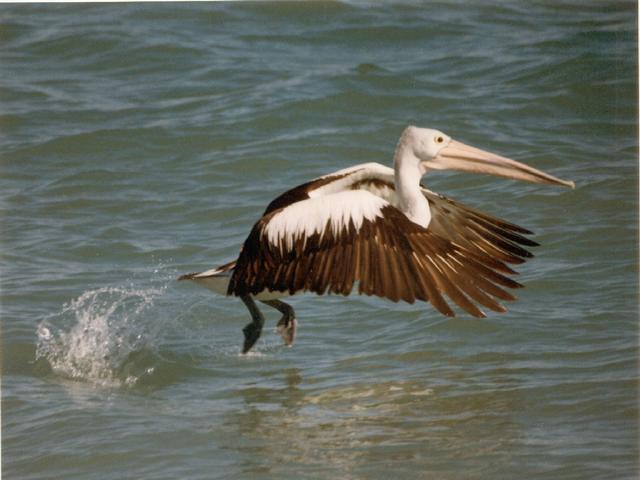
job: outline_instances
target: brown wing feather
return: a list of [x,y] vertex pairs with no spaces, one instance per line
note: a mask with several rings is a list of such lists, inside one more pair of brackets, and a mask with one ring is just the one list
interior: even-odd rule
[[[430,230],[475,253],[487,254],[498,261],[515,264],[522,263],[533,255],[521,246],[535,247],[539,244],[523,235],[532,235],[530,231],[519,226],[479,211],[446,197],[423,188],[423,193],[429,202],[432,218],[429,226]],[[501,269],[507,273],[516,273],[505,265]]]
[[[473,253],[484,257],[489,256],[493,258],[493,263],[492,267],[508,274],[516,273],[506,264],[521,264],[533,255],[523,247],[534,247],[539,245],[525,236],[533,233],[524,228],[467,206],[457,201],[431,191],[423,187],[422,191],[429,203],[432,218],[429,226],[429,230],[463,247]],[[351,189],[361,189],[374,192],[394,204],[395,189],[392,171],[390,174],[382,174],[378,177],[359,180],[351,185]]]
[[228,294],[233,295],[258,294],[265,290],[292,294],[299,291],[348,295],[357,281],[359,293],[387,298],[393,301],[401,300],[412,303],[416,300],[430,301],[442,314],[452,316],[456,315],[445,299],[445,295],[467,312],[477,317],[486,316],[476,303],[496,311],[506,310],[496,299],[509,300],[515,298],[502,287],[517,288],[521,285],[499,272],[502,264],[468,242],[473,250],[451,241],[430,228],[426,229],[412,222],[395,207],[388,205],[381,210],[382,216],[370,221],[365,219],[358,230],[351,221],[341,232],[334,234],[330,228],[306,238],[296,238],[288,249],[283,240],[277,245],[270,243],[265,233],[265,228],[275,211],[265,216],[256,224],[245,242],[229,285]]

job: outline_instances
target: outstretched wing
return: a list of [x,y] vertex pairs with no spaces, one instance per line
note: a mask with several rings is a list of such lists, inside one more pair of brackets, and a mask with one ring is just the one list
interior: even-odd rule
[[[422,191],[429,203],[432,216],[428,229],[476,254],[484,254],[502,262],[517,264],[521,263],[534,256],[522,246],[532,247],[539,246],[536,242],[523,235],[532,235],[531,231],[514,224],[479,211],[423,187]],[[516,273],[503,263],[499,269],[507,273]]]
[[301,291],[349,295],[357,282],[359,293],[384,297],[394,301],[430,301],[443,315],[456,315],[445,300],[444,294],[473,316],[485,316],[476,303],[496,311],[506,310],[497,300],[512,300],[516,298],[504,289],[522,286],[499,271],[512,272],[505,264],[479,248],[470,249],[441,235],[442,226],[424,228],[412,222],[393,205],[393,183],[389,191],[387,173],[376,166],[373,178],[367,183],[364,172],[354,169],[340,173],[340,188],[332,190],[328,182],[314,191],[308,184],[304,192],[293,190],[279,198],[289,195],[288,202],[274,200],[263,217],[257,222],[244,244],[229,285],[228,295],[259,294],[266,291],[292,294]]

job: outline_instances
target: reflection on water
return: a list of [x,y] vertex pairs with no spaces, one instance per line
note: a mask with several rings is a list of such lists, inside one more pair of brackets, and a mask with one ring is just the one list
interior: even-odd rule
[[[239,436],[231,449],[242,457],[245,474],[290,473],[289,464],[307,473],[319,473],[328,465],[344,474],[340,478],[353,478],[386,469],[392,461],[394,472],[410,474],[428,467],[435,475],[438,470],[438,458],[454,455],[471,468],[484,461],[507,465],[514,450],[521,447],[522,429],[513,414],[522,408],[522,394],[518,389],[477,391],[461,394],[459,388],[429,386],[428,381],[406,380],[344,385],[329,389],[313,387],[314,379],[304,380],[301,369],[291,368],[283,372],[283,378],[272,387],[253,386],[237,390],[245,406],[225,416],[224,430]],[[472,383],[469,379],[457,378],[458,384]]]

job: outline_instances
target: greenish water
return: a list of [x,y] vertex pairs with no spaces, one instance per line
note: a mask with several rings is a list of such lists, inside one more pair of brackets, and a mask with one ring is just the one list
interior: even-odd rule
[[[2,472],[7,479],[234,478],[444,479],[527,478],[570,479],[638,478],[638,184],[636,3],[564,1],[551,2],[227,3],[64,5],[0,5],[0,76],[2,411]],[[257,216],[276,194],[318,175],[370,160],[389,165],[399,133],[409,123],[437,128],[462,141],[523,161],[578,184],[576,191],[462,174],[433,174],[424,179],[430,188],[536,231],[536,258],[519,268],[525,288],[506,314],[479,320],[463,315],[444,320],[428,305],[397,305],[370,297],[303,297],[292,299],[301,327],[295,347],[284,348],[275,330],[277,315],[267,311],[269,327],[253,356],[238,355],[247,312],[239,300],[222,298],[175,280],[175,276],[232,260]]]

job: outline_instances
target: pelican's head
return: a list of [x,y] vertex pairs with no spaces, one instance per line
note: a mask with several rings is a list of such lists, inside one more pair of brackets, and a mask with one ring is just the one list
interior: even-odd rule
[[496,175],[508,178],[538,183],[554,184],[575,188],[575,182],[560,179],[517,161],[472,147],[457,141],[437,130],[410,126],[405,130],[403,143],[413,150],[413,154],[420,162],[420,170],[423,174],[430,170],[455,170]]

